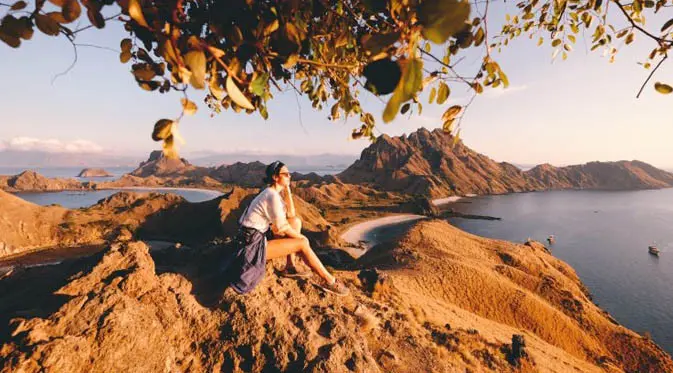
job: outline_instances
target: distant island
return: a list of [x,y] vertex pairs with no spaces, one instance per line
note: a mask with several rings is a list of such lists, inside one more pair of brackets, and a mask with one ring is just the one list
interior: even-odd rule
[[105,170],[101,168],[85,168],[76,176],[79,177],[109,177],[113,176]]

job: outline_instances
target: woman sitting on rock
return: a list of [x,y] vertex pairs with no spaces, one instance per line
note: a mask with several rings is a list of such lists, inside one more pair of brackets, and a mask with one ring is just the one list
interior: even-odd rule
[[[266,176],[264,180],[269,186],[254,198],[239,220],[239,232],[236,240],[238,265],[235,267],[241,269],[231,282],[231,286],[239,293],[246,293],[252,290],[263,278],[265,271],[265,262],[276,258],[287,257],[287,264],[282,274],[289,277],[305,277],[310,276],[310,272],[299,272],[294,264],[293,254],[298,253],[308,266],[322,278],[323,282],[316,284],[325,291],[340,295],[348,295],[348,289],[332,275],[328,272],[310,246],[308,239],[301,232],[301,221],[296,215],[290,187],[290,180],[291,176],[287,167],[280,160],[270,164],[266,169]],[[277,238],[267,241],[265,234],[271,226]],[[284,198],[280,195],[284,191]]]

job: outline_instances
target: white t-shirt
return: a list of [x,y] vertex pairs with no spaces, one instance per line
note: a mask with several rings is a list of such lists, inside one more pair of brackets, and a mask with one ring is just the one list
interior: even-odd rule
[[272,223],[276,227],[276,231],[281,232],[290,227],[287,218],[287,214],[285,204],[279,192],[270,187],[268,187],[254,198],[245,212],[238,221],[243,226],[256,229],[263,233],[267,231]]

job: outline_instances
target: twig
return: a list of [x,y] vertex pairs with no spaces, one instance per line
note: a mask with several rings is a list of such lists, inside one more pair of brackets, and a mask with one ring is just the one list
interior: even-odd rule
[[287,83],[294,88],[294,92],[297,106],[298,110],[298,114],[300,126],[301,126],[303,131],[306,135],[310,135],[309,134],[304,126],[302,116],[300,103],[298,97],[298,93],[301,93],[297,88],[292,82],[288,80]]
[[117,53],[120,53],[120,51],[112,48],[101,46],[90,44],[80,43],[74,44],[74,45],[80,47],[88,47],[106,50]]
[[[84,27],[83,28],[72,31],[72,34],[75,34],[81,31],[94,27],[93,23],[89,25]],[[110,20],[117,17],[121,15],[122,14],[121,12],[111,16],[103,19],[106,21]]]
[[351,70],[357,67],[357,65],[350,65],[332,64],[309,60],[299,58],[301,59],[297,59],[297,63],[301,63],[314,65],[322,67],[341,68]]
[[239,78],[236,74],[234,74],[228,66],[221,58],[216,55],[219,53],[213,52],[212,47],[205,44],[206,48],[211,54],[218,63],[224,68],[228,75],[232,77],[234,79],[239,83],[241,84],[245,84],[245,82]]
[[663,46],[663,44],[668,44],[669,48],[672,44],[673,46],[673,41],[664,39],[656,36],[652,34],[643,28],[634,21],[628,13],[622,4],[615,0],[613,0],[614,2],[619,8],[626,17],[633,27],[637,29]]
[[425,51],[421,48],[417,47],[420,52],[430,57],[437,62],[443,66],[446,67],[452,71],[456,77],[465,83],[471,86],[471,82],[470,82],[458,74],[452,66],[445,63],[438,58],[432,54]]
[[58,77],[63,76],[70,72],[74,67],[78,59],[77,48],[75,44],[72,40],[68,39],[71,43],[73,47],[74,55],[74,59],[70,66],[64,71],[54,76],[51,81],[51,85],[53,85],[55,81]]
[[662,64],[667,58],[669,56],[665,55],[664,56],[650,73],[649,75],[641,87],[637,95],[636,94],[636,98],[640,98],[639,97],[642,92],[644,88],[647,84],[648,82],[654,74],[655,72]]

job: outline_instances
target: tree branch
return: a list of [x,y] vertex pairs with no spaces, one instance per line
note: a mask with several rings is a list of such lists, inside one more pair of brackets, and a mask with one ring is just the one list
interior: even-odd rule
[[651,72],[641,87],[639,91],[636,96],[636,98],[639,98],[644,88],[647,84],[648,82],[654,74],[655,72],[662,64],[667,58],[669,56],[665,55],[659,62]]
[[[81,31],[94,27],[93,23],[89,25],[84,27],[83,28],[72,31],[72,34],[75,34]],[[113,19],[121,15],[122,14],[121,12],[111,16],[103,19],[106,21]]]
[[67,74],[68,73],[73,69],[78,59],[77,48],[76,44],[71,40],[68,37],[68,39],[71,43],[73,47],[74,55],[74,59],[70,66],[64,71],[54,76],[51,81],[51,85],[53,85],[56,79]]
[[669,48],[672,44],[673,46],[673,41],[664,39],[656,36],[652,34],[648,31],[643,28],[634,21],[628,13],[622,4],[616,0],[612,0],[619,8],[633,27],[637,29],[644,34],[656,41],[661,45],[668,44]]

